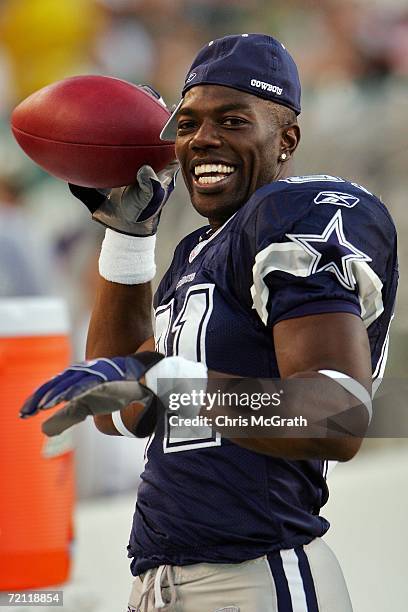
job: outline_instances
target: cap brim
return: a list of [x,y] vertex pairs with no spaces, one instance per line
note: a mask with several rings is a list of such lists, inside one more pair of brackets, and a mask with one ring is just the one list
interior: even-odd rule
[[164,126],[160,134],[160,139],[164,141],[175,141],[177,133],[177,114],[182,104],[183,100],[182,98],[172,113],[169,119]]

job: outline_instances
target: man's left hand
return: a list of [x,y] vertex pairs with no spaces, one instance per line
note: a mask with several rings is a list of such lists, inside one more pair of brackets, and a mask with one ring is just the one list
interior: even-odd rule
[[45,422],[42,427],[44,433],[49,436],[58,435],[73,425],[82,421],[88,416],[102,414],[109,414],[125,407],[134,401],[144,405],[135,433],[139,437],[144,437],[154,430],[160,406],[160,402],[153,392],[139,382],[146,372],[164,357],[151,351],[134,356],[96,359],[71,365],[61,373],[42,385],[27,399],[20,412],[21,419],[35,415],[41,410],[46,410],[62,402],[68,402],[65,406]]

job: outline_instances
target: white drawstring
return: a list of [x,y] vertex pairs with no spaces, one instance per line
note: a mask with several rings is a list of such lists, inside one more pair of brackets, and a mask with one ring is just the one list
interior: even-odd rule
[[[136,607],[137,612],[148,612],[149,597],[153,587],[154,594],[154,608],[160,610],[165,608],[170,612],[175,604],[177,597],[172,570],[172,566],[166,565],[161,565],[158,568],[149,569],[146,573],[143,579],[141,595],[138,603]],[[164,602],[162,595],[162,583],[164,576],[167,580],[170,591],[170,602]],[[153,573],[156,569],[156,573],[153,579]]]
[[163,573],[166,568],[166,565],[160,565],[157,569],[154,581],[154,585],[155,607],[156,608],[160,609],[165,607],[165,603],[162,597],[161,590],[161,582]]
[[136,606],[137,612],[142,612],[142,604],[144,601],[144,608],[145,612],[147,611],[149,592],[153,583],[152,582],[152,575],[153,569],[149,569],[146,573],[143,579],[142,584],[142,588],[141,595],[139,601]]

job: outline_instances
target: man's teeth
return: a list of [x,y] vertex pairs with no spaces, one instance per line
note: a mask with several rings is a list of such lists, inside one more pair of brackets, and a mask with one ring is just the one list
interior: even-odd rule
[[222,174],[223,175],[213,176],[200,176],[197,181],[201,184],[207,184],[216,183],[224,179],[227,176]]
[[195,175],[198,176],[205,174],[214,173],[224,174],[225,175],[234,172],[235,168],[232,166],[228,166],[220,164],[201,164],[194,168]]

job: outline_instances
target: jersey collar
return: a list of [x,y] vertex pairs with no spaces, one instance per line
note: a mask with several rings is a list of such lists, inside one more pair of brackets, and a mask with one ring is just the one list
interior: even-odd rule
[[225,223],[207,238],[203,238],[211,231],[207,230],[202,236],[200,236],[198,244],[194,247],[190,253],[189,258],[189,263],[192,263],[194,260],[209,243],[224,230],[224,229],[235,216],[238,213],[234,213]]

